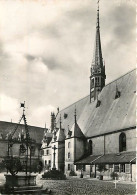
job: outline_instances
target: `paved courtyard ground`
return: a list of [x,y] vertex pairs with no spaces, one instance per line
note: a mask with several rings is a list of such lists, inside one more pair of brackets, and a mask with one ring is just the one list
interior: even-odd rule
[[[48,188],[52,190],[52,194],[55,195],[135,195],[136,193],[136,187],[135,183],[127,182],[120,182],[117,184],[117,188],[115,190],[115,184],[111,181],[102,181],[95,179],[81,178],[69,178],[66,180],[46,180],[40,179],[42,175],[38,175],[37,180],[37,184],[43,184],[44,189],[45,188]],[[2,174],[0,174],[0,185],[3,185],[5,181],[4,175]]]
[[107,181],[103,181],[91,179],[70,178],[72,179],[62,180],[39,180],[38,183],[40,182],[43,186],[51,189],[52,190],[52,194],[59,195],[100,195],[135,195],[136,193],[136,185],[132,183],[122,182],[124,183],[119,183],[118,182],[117,187],[115,190],[115,185],[113,182]]

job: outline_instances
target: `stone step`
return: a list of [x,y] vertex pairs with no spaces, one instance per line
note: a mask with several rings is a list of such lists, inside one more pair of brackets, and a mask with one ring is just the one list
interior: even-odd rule
[[31,189],[29,190],[20,190],[14,191],[14,194],[25,194],[23,195],[28,194],[35,194],[39,195],[46,194],[50,194],[51,192],[51,190],[47,189],[34,189],[36,190],[32,189],[34,190]]
[[43,187],[43,185],[37,185],[35,186],[26,186],[14,187],[14,190],[17,190],[15,191],[20,190],[31,190],[42,189]]
[[47,188],[43,189],[43,186],[41,185],[37,185],[39,186],[27,186],[19,187],[9,188],[11,189],[4,188],[0,190],[1,192],[1,194],[11,194],[9,195],[16,194],[23,194],[25,195],[28,194],[26,195],[31,194],[29,195],[34,194],[39,195],[46,194],[50,194],[51,192],[52,191]]

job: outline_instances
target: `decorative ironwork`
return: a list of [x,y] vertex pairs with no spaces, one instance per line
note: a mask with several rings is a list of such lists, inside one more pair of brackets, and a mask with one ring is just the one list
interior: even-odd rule
[[11,174],[12,175],[16,175],[18,172],[19,171],[23,170],[22,169],[21,163],[19,158],[10,156],[9,156],[5,157],[5,159],[3,161],[4,164],[7,169]]
[[[8,152],[7,156],[3,161],[4,164],[7,169],[7,173],[8,171],[13,175],[14,175],[18,173],[21,169],[21,167],[22,165],[23,171],[25,167],[26,176],[28,172],[31,172],[31,157],[34,153],[34,146],[36,142],[36,141],[30,138],[30,136],[29,131],[25,114],[25,102],[23,103],[21,103],[21,107],[23,107],[23,113],[18,123],[13,131],[13,132],[8,133],[7,137],[8,141]],[[20,157],[17,158],[13,157],[12,148],[13,144],[15,144],[16,143],[21,143],[20,145],[19,152],[19,156],[21,155],[25,156],[25,161],[22,162],[25,162],[21,165]],[[22,131],[18,138],[14,137],[15,134],[22,120],[24,121],[25,132],[24,133],[22,129]]]

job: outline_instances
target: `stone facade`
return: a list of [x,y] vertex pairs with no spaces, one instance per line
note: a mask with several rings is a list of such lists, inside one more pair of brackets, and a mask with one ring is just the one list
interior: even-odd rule
[[[46,137],[43,147],[44,153],[49,148],[51,148],[50,156],[47,156],[47,160],[50,158],[52,164],[54,160],[57,169],[60,169],[60,165],[64,166],[64,171],[68,176],[71,172],[75,172],[80,176],[83,172],[85,176],[96,177],[100,174],[98,170],[103,166],[102,173],[104,177],[109,178],[114,172],[118,174],[119,178],[126,180],[135,180],[136,144],[136,94],[136,70],[133,70],[112,82],[106,85],[105,84],[106,75],[105,72],[105,67],[102,56],[99,20],[99,8],[97,12],[96,38],[95,43],[95,47],[92,64],[91,65],[90,88],[90,94],[84,98],[61,110],[56,115],[52,113],[51,124],[51,129],[49,133],[45,133],[44,137]],[[54,144],[57,148],[55,152],[56,154],[54,159],[53,146]],[[52,140],[48,141],[50,132],[52,135]],[[62,115],[62,121],[60,120]],[[44,161],[46,158],[44,155]]]
[[[32,157],[31,162],[32,170],[35,170],[36,172],[37,166],[40,162],[40,166],[42,163],[42,158],[41,141],[43,137],[44,131],[45,129],[43,128],[28,126],[30,132],[30,136],[35,140],[35,142],[32,146],[31,159]],[[0,142],[0,149],[1,147],[0,154],[0,167],[1,171],[5,170],[3,168],[2,161],[8,154],[8,142],[7,137],[8,133],[12,132],[17,125],[16,123],[12,123],[8,122],[0,121],[0,130],[2,137],[1,135]],[[24,156],[25,158],[25,153],[20,153],[20,145],[23,144],[19,141],[20,135],[20,134],[24,129],[24,125],[20,124],[18,127],[17,131],[14,136],[14,137],[16,140],[12,146],[9,150],[10,155],[17,156],[15,157],[20,157],[20,159],[22,163],[22,165],[25,161]],[[30,151],[28,151],[29,156],[30,155]]]

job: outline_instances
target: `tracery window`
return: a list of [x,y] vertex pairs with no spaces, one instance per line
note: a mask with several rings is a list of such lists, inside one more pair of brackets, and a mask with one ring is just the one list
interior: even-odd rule
[[93,146],[92,141],[93,140],[89,140],[89,154],[91,154],[92,156],[93,151],[93,147],[92,144]]
[[126,151],[126,134],[125,133],[121,133],[119,137],[119,152]]

